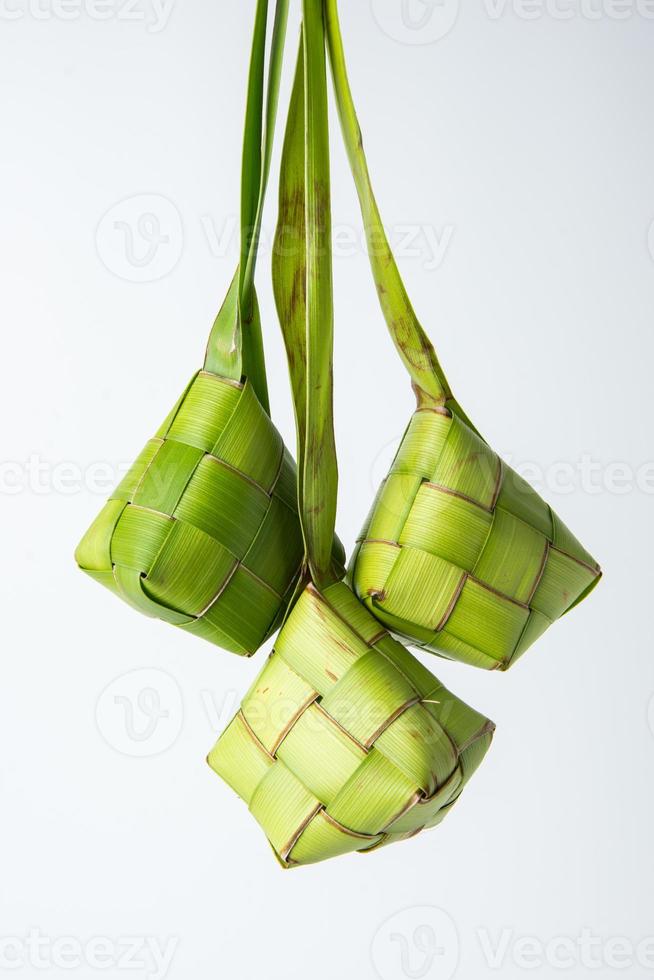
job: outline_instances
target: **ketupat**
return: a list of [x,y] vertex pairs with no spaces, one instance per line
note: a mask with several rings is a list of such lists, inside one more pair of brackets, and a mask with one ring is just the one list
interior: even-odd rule
[[482,668],[506,670],[559,618],[595,586],[600,574],[597,566],[548,505],[473,432],[455,412],[420,407],[412,420],[391,469],[380,490],[351,561],[352,577],[357,592],[376,617],[393,631],[434,652]]
[[400,356],[411,377],[419,403],[387,479],[383,483],[352,558],[350,572],[355,591],[377,618],[395,633],[432,652],[479,667],[506,670],[560,617],[580,602],[597,584],[602,574],[597,563],[538,494],[490,449],[454,398],[434,350],[414,312],[386,237],[371,183],[346,68],[336,0],[324,0],[331,65],[339,114],[370,245],[370,259],[384,316]]
[[295,496],[295,465],[248,381],[244,386],[203,370],[194,378],[179,405],[121,483],[80,544],[75,557],[82,569],[143,613],[164,620],[239,655],[252,655],[276,628],[299,575],[303,549]]
[[259,314],[254,281],[257,245],[271,157],[289,0],[277,0],[265,112],[264,83],[268,11],[268,0],[258,0],[250,67],[243,158],[241,219],[241,263],[211,333],[204,368],[194,377],[170,416],[147,446],[76,549],[76,560],[83,570],[144,613],[181,627],[240,655],[252,655],[278,626],[299,575],[303,549],[295,491],[295,466],[270,418]]
[[309,864],[354,851],[366,851],[413,836],[440,823],[454,805],[490,747],[493,724],[458,700],[366,611],[346,585],[339,582],[321,591],[310,584],[297,602],[277,640],[275,652],[245,698],[238,713],[208,758],[213,769],[238,793],[262,827],[284,867]]
[[283,154],[280,199],[280,227],[292,228],[306,242],[306,256],[287,253],[275,265],[275,292],[289,358],[298,432],[298,493],[306,553],[306,584],[278,636],[274,652],[208,759],[210,766],[240,795],[264,830],[281,864],[286,868],[315,863],[353,851],[365,851],[412,836],[441,822],[488,751],[494,725],[454,697],[398,642],[393,639],[362,606],[331,563],[338,481],[333,426],[332,381],[333,315],[331,285],[329,163],[324,32],[320,0],[303,0],[304,19],[303,38]]

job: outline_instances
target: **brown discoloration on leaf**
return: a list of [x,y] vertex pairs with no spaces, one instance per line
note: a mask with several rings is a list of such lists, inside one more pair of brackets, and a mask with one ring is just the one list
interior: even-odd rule
[[331,224],[331,204],[329,187],[325,181],[316,178],[313,185],[315,200],[315,220],[316,226],[315,231],[319,235],[326,235],[327,231]]
[[289,309],[289,313],[290,317],[294,317],[306,309],[307,296],[306,283],[306,270],[304,266],[296,270],[294,275],[290,298]]
[[475,466],[479,460],[485,461],[486,457],[484,453],[480,451],[474,451],[467,454],[455,463],[452,472],[457,473],[469,466]]

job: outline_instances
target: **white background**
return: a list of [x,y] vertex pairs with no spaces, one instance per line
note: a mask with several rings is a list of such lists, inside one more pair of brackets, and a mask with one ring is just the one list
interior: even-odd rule
[[[651,565],[654,482],[651,385],[654,299],[654,24],[652,4],[581,0],[423,4],[421,0],[343,1],[343,29],[376,188],[409,288],[463,405],[494,447],[529,475],[605,568],[605,580],[589,600],[555,627],[509,675],[491,675],[424,657],[448,686],[499,724],[494,747],[453,815],[436,832],[374,854],[283,874],[242,803],[207,769],[205,755],[264,660],[244,661],[131,611],[75,570],[72,551],[109,491],[114,475],[153,433],[202,359],[208,329],[235,267],[239,156],[253,0],[109,1],[8,0],[0,5],[2,350],[0,361],[2,557],[0,975],[162,978],[142,950],[128,972],[124,938],[172,950],[169,980],[297,980],[516,977],[646,976],[654,967],[652,917],[654,728]],[[334,222],[341,233],[336,260],[336,414],[341,473],[339,531],[349,549],[413,407],[410,387],[380,318],[361,238],[356,200],[334,119]],[[264,244],[260,278],[274,417],[291,446],[294,442],[286,371],[269,282],[269,251]],[[294,4],[282,106],[286,106],[299,12]],[[264,233],[274,229],[275,173]],[[148,211],[159,220],[158,234],[137,221]]]

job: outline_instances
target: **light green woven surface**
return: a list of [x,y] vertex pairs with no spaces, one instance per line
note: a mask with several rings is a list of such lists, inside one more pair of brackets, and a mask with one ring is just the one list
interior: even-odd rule
[[146,447],[85,536],[75,555],[80,567],[140,611],[173,624],[240,655],[252,655],[278,625],[299,574],[304,546],[297,514],[295,466],[280,437],[249,384],[242,386],[203,371],[196,375],[168,419]]
[[274,653],[244,699],[240,710],[220,739],[207,760],[213,769],[239,794],[265,832],[280,862],[287,867],[316,863],[348,852],[369,850],[413,836],[440,823],[454,805],[491,744],[494,725],[458,700],[398,642],[385,632],[342,582],[319,592],[312,584],[302,594],[278,637]]
[[552,623],[569,610],[597,584],[601,573],[597,564],[539,495],[495,454],[461,419],[445,410],[420,410],[414,415],[391,470],[380,491],[352,559],[351,576],[357,593],[377,618],[391,630],[432,651],[469,664],[490,669],[506,669],[534,643]]

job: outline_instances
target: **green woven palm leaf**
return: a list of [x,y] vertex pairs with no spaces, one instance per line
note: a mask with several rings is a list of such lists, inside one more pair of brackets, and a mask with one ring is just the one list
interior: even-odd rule
[[252,655],[278,626],[298,580],[303,554],[302,534],[297,511],[295,465],[270,419],[259,313],[254,283],[257,246],[273,140],[289,0],[277,0],[264,113],[264,93],[268,0],[258,0],[250,68],[243,159],[241,218],[242,260],[211,332],[204,369],[193,378],[174,409],[114,493],[78,547],[75,557],[82,569],[140,611],[163,620],[241,655]]
[[389,474],[379,492],[352,559],[351,574],[356,591],[373,613],[390,629],[429,650],[482,668],[506,670],[559,618],[583,598],[597,583],[601,573],[596,563],[541,497],[496,455],[456,413],[445,410],[423,409],[415,413]]
[[306,584],[279,634],[273,654],[210,755],[208,764],[233,788],[262,827],[279,861],[286,868],[315,863],[354,851],[368,851],[410,837],[441,822],[484,757],[492,738],[494,725],[454,697],[366,611],[329,561],[338,493],[331,379],[333,335],[331,280],[329,176],[324,35],[321,0],[304,0],[304,30],[285,141],[280,188],[280,224],[305,243],[305,255],[286,256],[274,266],[275,292],[287,349],[298,426],[298,495],[306,552]]
[[600,580],[600,567],[535,491],[497,456],[478,433],[453,396],[433,348],[412,307],[386,237],[372,187],[348,79],[338,17],[337,0],[324,0],[331,63],[340,118],[370,244],[370,259],[384,316],[399,354],[410,375],[419,405],[389,473],[379,492],[352,559],[351,576],[356,592],[378,619],[392,631],[433,652],[483,668],[506,670],[560,617],[581,601]]
[[261,826],[284,868],[310,864],[355,851],[367,851],[411,837],[440,823],[455,804],[490,746],[494,725],[450,694],[404,647],[385,632],[342,582],[320,592],[311,584],[300,597],[277,640],[276,650],[244,699],[241,708],[209,756],[209,765],[238,793]]
[[142,612],[166,621],[240,655],[252,655],[277,627],[300,571],[303,549],[295,492],[295,465],[249,383],[239,384],[202,371],[192,380],[180,402],[111,497],[77,549],[76,558],[82,569]]

